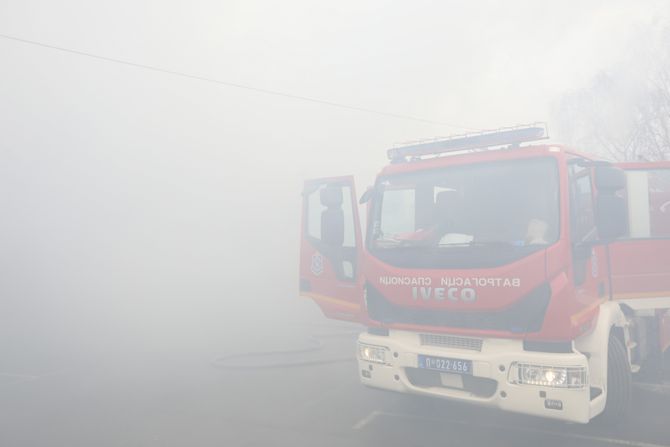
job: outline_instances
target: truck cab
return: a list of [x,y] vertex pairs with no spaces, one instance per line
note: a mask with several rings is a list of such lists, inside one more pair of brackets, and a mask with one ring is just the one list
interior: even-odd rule
[[368,328],[358,339],[359,374],[363,383],[377,388],[471,402],[513,411],[584,423],[604,412],[619,417],[627,405],[631,374],[638,372],[646,361],[663,355],[670,343],[670,162],[614,165],[599,161],[561,145],[536,143],[547,135],[545,126],[531,125],[414,144],[388,150],[390,162],[360,199],[367,213],[365,232],[361,231],[355,187],[351,176],[306,181],[304,189],[300,275],[300,294],[314,299],[327,317],[357,322]]

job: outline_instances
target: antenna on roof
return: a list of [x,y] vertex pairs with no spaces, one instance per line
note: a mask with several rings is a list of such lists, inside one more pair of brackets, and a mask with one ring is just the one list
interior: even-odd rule
[[387,153],[388,158],[394,162],[403,161],[408,157],[417,158],[428,155],[437,155],[450,152],[489,148],[490,147],[508,145],[517,145],[523,142],[535,141],[549,138],[548,129],[546,123],[539,122],[530,124],[484,131],[482,132],[457,135],[443,139],[436,139],[424,141],[389,149]]

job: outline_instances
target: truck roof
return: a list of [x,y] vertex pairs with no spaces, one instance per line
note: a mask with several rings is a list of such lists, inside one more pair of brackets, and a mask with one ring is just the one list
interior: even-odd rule
[[[592,158],[561,145],[548,143],[538,144],[537,141],[550,139],[546,123],[537,122],[529,124],[458,135],[442,138],[412,142],[389,149],[387,154],[392,163],[382,170],[382,175],[437,168],[453,165],[497,161],[499,160],[538,157],[542,156],[563,157],[567,154],[590,160]],[[532,143],[522,147],[522,143]]]
[[615,165],[627,170],[634,169],[655,169],[653,168],[661,169],[665,169],[670,168],[670,160],[665,161],[651,161],[629,162],[623,162],[617,163]]
[[451,166],[478,163],[483,163],[499,161],[550,156],[556,158],[561,158],[566,156],[583,158],[589,160],[594,160],[592,156],[586,155],[560,144],[542,144],[538,145],[518,146],[478,150],[467,150],[459,152],[452,152],[446,155],[435,156],[428,158],[418,158],[400,162],[393,161],[382,169],[378,175],[382,176],[432,169],[436,169]]

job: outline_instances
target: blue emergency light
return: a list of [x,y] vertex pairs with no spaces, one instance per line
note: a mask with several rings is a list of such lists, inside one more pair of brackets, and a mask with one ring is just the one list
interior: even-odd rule
[[546,123],[534,123],[529,125],[517,126],[485,131],[481,133],[458,135],[449,138],[416,143],[390,149],[386,152],[388,157],[391,161],[404,161],[407,157],[416,158],[428,155],[436,155],[450,152],[489,148],[494,146],[517,145],[523,142],[535,141],[549,138]]

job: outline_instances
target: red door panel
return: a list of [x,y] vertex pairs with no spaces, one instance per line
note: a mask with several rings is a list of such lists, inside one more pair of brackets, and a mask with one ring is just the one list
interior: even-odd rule
[[626,172],[626,190],[625,195],[628,211],[628,236],[611,244],[610,248],[613,294],[615,299],[656,298],[667,297],[670,302],[670,162],[622,165]]
[[670,297],[670,239],[659,239],[639,240],[632,239],[614,242],[610,246],[610,250],[612,277],[612,289],[614,299],[644,298],[657,297]]

